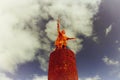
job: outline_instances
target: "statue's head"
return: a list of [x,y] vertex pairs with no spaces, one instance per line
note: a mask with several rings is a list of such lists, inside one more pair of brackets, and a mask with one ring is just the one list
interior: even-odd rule
[[61,33],[64,34],[65,34],[65,30],[62,30]]

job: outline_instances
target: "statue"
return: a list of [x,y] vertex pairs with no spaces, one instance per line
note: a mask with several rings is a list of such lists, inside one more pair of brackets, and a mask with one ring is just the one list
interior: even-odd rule
[[57,29],[58,35],[56,40],[55,43],[56,48],[66,48],[67,44],[67,40],[71,40],[76,38],[70,38],[65,35],[65,30],[60,31],[60,20],[58,18],[57,23]]

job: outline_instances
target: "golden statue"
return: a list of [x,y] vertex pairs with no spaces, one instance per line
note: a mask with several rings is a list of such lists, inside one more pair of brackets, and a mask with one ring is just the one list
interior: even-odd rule
[[58,36],[55,42],[56,49],[57,48],[66,48],[67,44],[67,40],[76,39],[74,38],[70,38],[65,35],[65,30],[60,31],[60,20],[58,18],[57,22],[57,26]]

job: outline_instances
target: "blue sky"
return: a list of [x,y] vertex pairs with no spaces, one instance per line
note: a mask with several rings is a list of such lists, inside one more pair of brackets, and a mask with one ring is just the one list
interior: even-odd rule
[[62,0],[58,1],[52,0],[24,0],[19,1],[13,0],[9,1],[5,0],[0,0],[0,37],[0,80],[47,80],[48,66],[49,56],[51,52],[55,50],[54,42],[56,38],[57,34],[56,29],[56,21],[59,16],[61,20],[61,29],[66,29],[66,35],[72,37],[76,37],[78,40],[68,41],[68,48],[74,51],[76,57],[76,61],[79,78],[79,80],[120,80],[120,25],[120,0],[92,0],[94,1],[88,0],[65,0],[67,1]]

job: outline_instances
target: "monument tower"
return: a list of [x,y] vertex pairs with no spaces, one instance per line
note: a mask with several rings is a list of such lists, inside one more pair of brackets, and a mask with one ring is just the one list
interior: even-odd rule
[[78,80],[78,75],[76,65],[76,61],[74,53],[69,49],[66,48],[67,44],[67,40],[76,39],[74,38],[70,38],[65,35],[65,31],[64,30],[60,31],[60,20],[57,20],[57,26],[58,36],[55,42],[56,49],[50,54],[49,62],[48,75],[48,80]]

